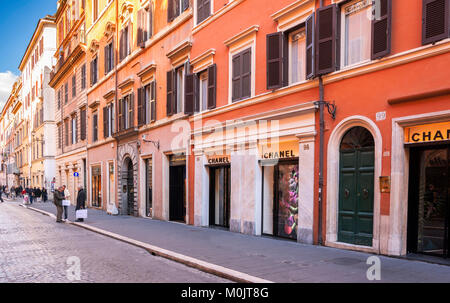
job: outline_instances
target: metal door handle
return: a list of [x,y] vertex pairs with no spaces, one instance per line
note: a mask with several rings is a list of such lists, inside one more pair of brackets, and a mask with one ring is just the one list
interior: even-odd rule
[[344,191],[345,198],[348,198],[350,194],[350,192],[346,187]]

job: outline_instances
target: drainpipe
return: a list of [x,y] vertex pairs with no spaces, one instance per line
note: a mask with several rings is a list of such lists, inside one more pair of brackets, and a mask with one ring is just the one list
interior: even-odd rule
[[[320,135],[319,150],[319,186],[318,209],[318,244],[323,246],[322,231],[322,226],[323,198],[324,179],[323,175],[324,171],[324,130],[325,126],[324,115],[324,88],[322,76],[319,76],[319,108],[320,132],[319,137]],[[323,6],[323,0],[320,0],[320,8],[324,7]]]

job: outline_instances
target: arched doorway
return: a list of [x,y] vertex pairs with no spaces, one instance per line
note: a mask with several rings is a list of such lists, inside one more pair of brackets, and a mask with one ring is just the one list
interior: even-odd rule
[[374,199],[375,148],[375,143],[372,135],[366,128],[359,126],[355,126],[348,130],[344,135],[340,145],[339,178],[338,231],[338,241],[353,244],[367,246],[372,246],[373,235]]
[[135,215],[134,190],[134,172],[133,163],[131,159],[128,157],[123,161],[122,172],[122,215],[128,215],[133,216]]

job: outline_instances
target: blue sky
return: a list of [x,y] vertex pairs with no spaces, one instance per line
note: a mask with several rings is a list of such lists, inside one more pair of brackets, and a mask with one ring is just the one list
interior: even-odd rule
[[36,26],[39,19],[48,15],[52,15],[56,12],[57,0],[0,0],[0,40],[2,43],[0,46],[0,109],[8,96],[12,85],[15,81],[15,77],[19,75],[18,67],[30,39],[34,32]]

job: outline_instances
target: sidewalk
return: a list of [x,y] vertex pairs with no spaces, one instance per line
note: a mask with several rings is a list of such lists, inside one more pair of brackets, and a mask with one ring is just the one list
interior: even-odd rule
[[[102,211],[89,208],[88,219],[83,223],[94,227],[171,251],[253,276],[276,282],[369,282],[366,277],[366,273],[370,266],[365,263],[370,254],[318,246],[306,245],[288,241],[262,237],[248,236],[218,229],[202,228],[176,223],[125,216],[111,216]],[[450,282],[450,266],[433,264],[417,261],[379,256],[381,263],[381,282]],[[56,207],[50,202],[45,203],[33,203],[32,207],[56,214]],[[69,221],[75,221],[75,207],[71,206],[69,212]]]

